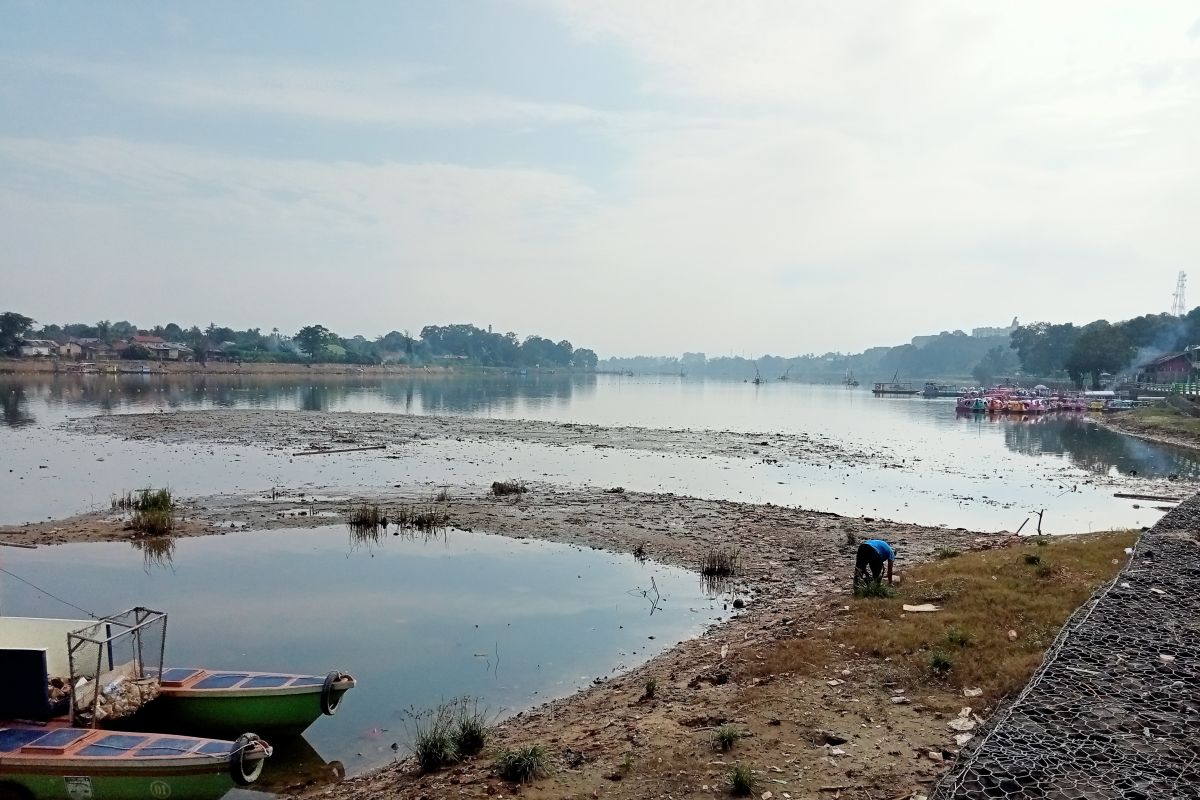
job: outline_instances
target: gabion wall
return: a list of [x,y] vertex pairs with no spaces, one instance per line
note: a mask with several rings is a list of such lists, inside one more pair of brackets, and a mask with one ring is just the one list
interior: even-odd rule
[[1125,570],[1072,617],[1048,652],[1046,660],[1022,694],[1006,708],[973,747],[962,752],[952,772],[935,787],[931,800],[998,798],[1008,800],[1170,800],[1200,796],[1200,495],[1182,504],[1142,536]]

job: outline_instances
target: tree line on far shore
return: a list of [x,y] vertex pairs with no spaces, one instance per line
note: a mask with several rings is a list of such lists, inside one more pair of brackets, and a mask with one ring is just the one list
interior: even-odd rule
[[18,355],[20,340],[45,339],[64,344],[70,341],[97,341],[107,344],[122,343],[121,355],[128,358],[151,358],[148,349],[130,340],[137,335],[148,335],[187,346],[193,360],[204,361],[213,358],[251,362],[381,364],[425,365],[439,363],[517,368],[522,367],[595,369],[599,358],[590,348],[576,348],[566,339],[557,342],[535,335],[519,338],[515,332],[495,333],[470,324],[432,325],[424,327],[417,337],[406,331],[393,331],[370,340],[360,335],[344,338],[320,324],[307,325],[290,336],[275,328],[265,333],[259,328],[239,330],[211,323],[205,328],[194,326],[186,328],[174,323],[143,328],[127,321],[38,325],[33,318],[11,311],[0,313],[0,355]]
[[1200,344],[1200,306],[1181,318],[1168,314],[1148,314],[1114,324],[1102,319],[1083,325],[1038,322],[1018,327],[1004,335],[975,336],[959,331],[917,337],[910,343],[893,347],[875,347],[854,355],[832,352],[791,357],[765,355],[758,358],[730,357],[707,358],[704,353],[690,352],[678,357],[642,356],[606,359],[600,363],[600,369],[617,372],[681,374],[749,380],[757,375],[769,380],[784,378],[797,381],[838,382],[851,378],[864,382],[889,379],[912,380],[937,379],[972,380],[983,386],[1011,379],[1026,385],[1042,382],[1099,388],[1103,374],[1132,375],[1138,367],[1158,356]]

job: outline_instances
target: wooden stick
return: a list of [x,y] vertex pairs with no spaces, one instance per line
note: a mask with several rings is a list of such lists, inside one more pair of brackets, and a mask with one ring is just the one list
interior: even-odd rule
[[33,544],[29,544],[12,542],[4,542],[0,541],[0,546],[4,546],[11,547],[27,549],[36,549],[37,545]]
[[1114,497],[1124,499],[1132,499],[1153,501],[1182,502],[1182,497],[1164,496],[1158,496],[1145,494],[1129,493],[1114,493]]
[[387,445],[375,445],[373,446],[368,446],[349,448],[322,450],[312,450],[299,452],[292,454],[295,456],[304,456],[322,454],[330,454],[385,449]]

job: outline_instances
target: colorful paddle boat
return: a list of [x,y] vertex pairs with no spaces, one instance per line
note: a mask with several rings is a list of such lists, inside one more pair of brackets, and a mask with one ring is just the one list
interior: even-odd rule
[[117,733],[95,729],[0,722],[0,798],[15,800],[127,800],[147,798],[170,798],[174,800],[217,800],[234,787],[254,784],[272,750],[268,744],[250,733],[231,741],[141,733]]

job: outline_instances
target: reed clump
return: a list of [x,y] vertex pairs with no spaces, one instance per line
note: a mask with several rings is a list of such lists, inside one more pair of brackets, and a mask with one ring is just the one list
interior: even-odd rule
[[171,490],[166,488],[156,490],[148,488],[135,493],[127,492],[112,498],[111,505],[114,510],[132,511],[129,527],[141,536],[165,536],[171,533],[176,525],[175,512],[176,508]]
[[757,781],[750,768],[739,762],[729,769],[726,778],[731,794],[738,796],[750,796],[754,791]]
[[740,552],[735,550],[722,548],[707,551],[701,560],[700,569],[701,574],[710,577],[733,577],[739,574],[741,566]]
[[387,518],[379,505],[363,503],[352,507],[346,512],[346,520],[350,526],[358,528],[374,528],[387,525]]
[[424,531],[439,530],[450,526],[450,512],[448,507],[434,504],[420,505],[411,504],[400,506],[395,513],[394,521],[401,529],[414,529]]
[[491,486],[491,491],[494,496],[505,496],[520,495],[530,491],[525,483],[516,479],[502,481],[494,481]]

